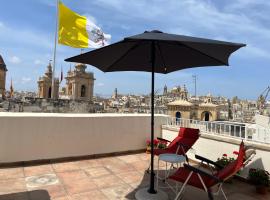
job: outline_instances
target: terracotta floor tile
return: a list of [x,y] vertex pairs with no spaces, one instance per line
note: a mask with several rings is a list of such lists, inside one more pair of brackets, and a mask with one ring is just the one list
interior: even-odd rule
[[40,165],[34,166],[24,167],[24,173],[26,177],[31,176],[35,176],[43,174],[49,174],[53,172],[52,166],[49,164],[47,165]]
[[103,164],[103,166],[110,165],[121,164],[125,164],[125,162],[121,160],[116,157],[104,157],[106,158],[101,158],[97,160]]
[[103,166],[103,163],[98,159],[90,159],[89,161],[88,159],[89,167],[88,168],[94,167],[98,167]]
[[21,167],[17,168],[6,168],[0,169],[0,179],[9,179],[20,178],[24,177],[23,168]]
[[57,173],[57,175],[61,182],[64,182],[62,183],[73,181],[73,182],[79,179],[88,178],[88,177],[84,171],[82,170],[75,170],[73,171],[69,171],[61,172]]
[[148,169],[150,162],[148,161],[138,161],[130,163],[131,166],[137,170],[143,173],[144,173],[144,171]]
[[142,180],[138,180],[140,181],[133,182],[129,184],[132,188],[137,189],[148,187],[150,183],[150,179],[148,180],[144,179]]
[[70,180],[70,181],[64,183],[64,186],[70,196],[71,195],[86,192],[96,189],[97,189],[97,187],[95,183],[89,178],[85,178],[83,179],[79,179],[74,181]]
[[119,177],[124,181],[124,182],[129,184],[135,182],[142,181],[142,180],[144,176],[140,173],[135,171],[129,171],[131,172],[119,173],[115,175]]
[[[52,165],[44,165],[21,168],[14,168],[0,169],[0,200],[87,200],[91,199],[95,200],[104,199],[110,200],[119,199],[127,199],[131,200],[135,198],[134,194],[139,189],[143,187],[149,187],[149,174],[145,174],[145,169],[148,167],[150,155],[144,154],[137,154],[97,159],[85,160],[73,162],[60,163]],[[264,196],[256,194],[255,187],[235,179],[231,184],[224,184],[223,187],[228,199],[235,200],[241,199],[252,200],[266,200],[270,199],[270,191]],[[208,199],[206,193],[193,187],[186,187],[184,195],[184,199],[190,200],[195,199]],[[39,184],[39,176],[41,183],[45,182],[46,175],[52,174],[58,181],[51,185],[32,187],[26,185],[26,181],[36,177]],[[160,188],[169,194],[169,199],[174,199],[175,195],[170,189]],[[214,198],[218,200],[224,198],[220,195]],[[155,157],[155,170],[157,167],[157,157]],[[159,186],[167,186],[163,183],[159,182]],[[171,181],[174,186],[175,182]]]
[[17,179],[12,179],[0,180],[0,194],[5,194],[10,193],[21,192],[26,191],[26,184],[24,178],[21,178]]
[[106,197],[104,193],[103,193],[99,190],[91,190],[93,191],[89,192],[78,194],[72,196],[72,200],[95,200],[93,199],[98,200],[108,200],[110,199]]
[[109,187],[118,186],[124,184],[125,184],[120,178],[114,175],[111,175],[103,177],[95,178],[92,179],[97,186],[101,189]]
[[[66,195],[66,193],[63,186],[60,184],[56,184],[58,185],[52,185],[36,188],[28,188],[29,191],[36,191],[38,190],[47,191],[51,199],[57,198],[60,197],[65,197]],[[33,200],[38,199],[39,195],[38,193],[31,193],[31,197]]]
[[103,176],[111,175],[111,172],[104,167],[96,167],[92,168],[84,169],[84,170],[90,177],[95,178]]
[[75,162],[76,164],[77,165],[78,165],[80,169],[83,169],[91,167],[91,162],[88,161],[90,160],[83,160]]
[[118,156],[117,158],[125,162],[126,163],[130,163],[142,160],[139,158],[141,157],[136,154],[132,154],[134,155],[128,155]]
[[127,185],[120,185],[122,186],[113,187],[100,190],[111,200],[128,199],[135,199],[134,196],[134,192],[133,194],[134,189]]
[[151,157],[151,155],[146,153],[140,153],[142,154],[138,154],[138,156],[141,160],[150,161]]
[[74,200],[72,198],[67,195],[68,196],[58,197],[51,199],[52,200]]
[[52,165],[55,172],[62,172],[69,171],[78,170],[81,168],[75,163],[77,162],[68,162],[64,163],[56,163]]
[[124,172],[133,171],[135,170],[132,165],[127,164],[123,163],[125,164],[119,163],[121,164],[117,163],[119,164],[111,164],[105,165],[107,169],[108,169],[114,173],[120,173]]

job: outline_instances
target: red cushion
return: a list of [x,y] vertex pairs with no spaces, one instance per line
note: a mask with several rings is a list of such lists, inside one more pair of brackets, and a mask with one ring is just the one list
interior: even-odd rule
[[193,138],[195,139],[199,137],[199,131],[200,133],[199,129],[189,128],[181,127],[179,131],[179,132],[178,136],[188,138]]
[[[181,167],[177,170],[178,171],[169,177],[169,178],[174,180],[180,182],[184,183],[188,177],[191,171],[186,168],[182,167]],[[190,178],[187,184],[199,188],[204,189],[204,188],[197,174],[195,173],[193,173]],[[212,181],[212,179],[207,176],[201,175],[202,179],[208,189],[209,188],[212,186],[213,186]]]
[[[179,131],[179,133],[177,137],[169,144],[165,152],[167,151],[169,153],[176,153],[178,147],[178,143],[181,143],[187,146],[187,147],[184,148],[185,152],[186,152],[192,147],[199,137],[199,129],[185,128],[181,127]],[[183,153],[182,149],[179,149],[178,154],[182,155]],[[158,150],[157,153],[160,153]]]
[[[168,148],[170,148],[177,146],[177,144],[182,137],[178,136],[168,145],[167,149]],[[176,147],[176,148],[177,148],[178,147]]]
[[157,156],[161,154],[168,153],[174,153],[176,152],[170,149],[166,149],[168,148],[164,149],[154,149],[154,155],[158,155]]

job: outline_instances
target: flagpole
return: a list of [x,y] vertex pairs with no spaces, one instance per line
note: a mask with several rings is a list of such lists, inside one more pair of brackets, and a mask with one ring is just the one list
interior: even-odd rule
[[56,58],[57,43],[58,37],[58,21],[59,5],[59,0],[56,0],[57,7],[56,14],[56,28],[55,33],[54,48],[53,63],[52,77],[52,81],[51,96],[52,99],[55,99],[55,78]]

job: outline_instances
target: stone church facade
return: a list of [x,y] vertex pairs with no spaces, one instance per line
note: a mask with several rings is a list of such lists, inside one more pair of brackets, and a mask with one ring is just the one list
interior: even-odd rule
[[68,71],[67,77],[65,77],[66,81],[66,88],[65,90],[68,97],[73,100],[77,100],[92,101],[93,99],[94,79],[95,81],[93,73],[89,72],[86,72],[85,70],[87,66],[79,63],[75,65],[75,69],[73,70]]
[[[52,67],[50,62],[47,67],[47,69],[45,73],[42,77],[39,78],[38,83],[38,96],[39,98],[50,99],[52,98]],[[54,80],[54,95],[55,99],[58,99],[59,95],[59,80],[60,79],[56,78]]]
[[188,101],[188,96],[187,98],[188,93],[186,89],[181,89],[183,90],[179,90],[179,94],[180,98],[178,100],[168,103],[168,114],[173,117],[178,118],[192,119],[196,120],[205,121],[213,121],[218,120],[218,105],[212,103],[212,98],[213,97],[209,96],[202,102],[201,103],[193,102]]
[[[94,77],[93,73],[85,71],[87,66],[79,63],[75,65],[75,69],[71,70],[71,68],[68,72],[66,78],[65,76],[66,81],[66,85],[63,89],[64,93],[61,94],[66,97],[64,98],[66,99],[92,102],[93,98],[94,81]],[[50,99],[51,97],[52,74],[52,67],[50,62],[47,67],[47,71],[46,71],[44,76],[40,77],[38,81],[38,96],[39,98]],[[59,99],[59,79],[55,78],[55,87],[54,92],[55,99]]]

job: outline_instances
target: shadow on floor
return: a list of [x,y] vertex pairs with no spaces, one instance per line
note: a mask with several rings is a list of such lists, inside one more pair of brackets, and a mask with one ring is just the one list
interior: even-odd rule
[[35,191],[31,191],[15,193],[0,195],[0,200],[51,200],[51,199],[48,192],[45,190],[33,190]]
[[[125,197],[126,199],[130,200],[134,200],[135,198],[135,193],[140,189],[145,188],[149,188],[150,182],[150,174],[145,171],[144,175],[140,183],[137,187],[129,192]],[[159,191],[160,189],[162,190],[168,194],[169,198],[170,199],[174,199],[175,195],[169,188],[164,189],[164,187],[168,187],[167,186],[162,180],[159,180]],[[159,176],[164,177],[165,171],[166,170],[159,170]],[[155,189],[157,185],[156,177],[155,180]]]

